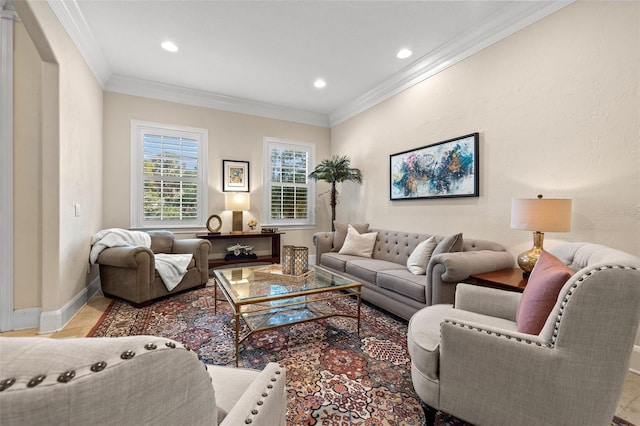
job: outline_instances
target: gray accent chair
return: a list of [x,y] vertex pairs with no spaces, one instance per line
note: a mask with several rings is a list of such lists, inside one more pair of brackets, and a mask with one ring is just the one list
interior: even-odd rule
[[165,338],[149,336],[64,339],[29,337],[0,337],[0,424],[4,426],[43,425],[207,425],[235,426],[247,424],[262,426],[284,426],[286,414],[285,368],[271,362],[261,371],[206,365],[199,361],[197,355],[179,343]]
[[417,312],[410,320],[408,331],[408,347],[411,358],[411,371],[414,388],[423,402],[428,421],[432,421],[437,409],[477,425],[536,425],[610,425],[621,395],[640,318],[640,259],[623,252],[592,243],[566,243],[549,251],[576,271],[561,289],[555,305],[539,335],[518,333],[515,320],[521,293],[511,292],[462,284],[457,287],[455,305],[434,305]]
[[[137,307],[143,306],[156,299],[178,293],[193,288],[203,287],[207,284],[209,276],[208,257],[211,250],[211,243],[204,239],[175,239],[174,234],[169,231],[147,231],[151,238],[151,248],[134,246],[112,247],[104,249],[99,255],[96,262],[99,266],[101,286],[104,295],[112,298],[117,297],[128,301]],[[172,291],[168,291],[162,280],[155,269],[155,253],[180,254],[193,254],[193,258],[187,269],[187,272],[181,281]]]

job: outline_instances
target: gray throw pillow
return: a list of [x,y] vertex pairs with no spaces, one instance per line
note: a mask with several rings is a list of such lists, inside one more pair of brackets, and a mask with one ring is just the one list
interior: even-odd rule
[[432,254],[432,257],[438,254],[443,253],[457,252],[462,251],[464,242],[462,232],[457,234],[451,235],[446,237],[437,245]]
[[[335,229],[333,241],[333,248],[330,250],[334,252],[339,252],[343,245],[347,234],[349,224],[341,223],[334,221],[334,225]],[[365,224],[351,224],[360,235],[367,232],[369,228],[369,223]]]

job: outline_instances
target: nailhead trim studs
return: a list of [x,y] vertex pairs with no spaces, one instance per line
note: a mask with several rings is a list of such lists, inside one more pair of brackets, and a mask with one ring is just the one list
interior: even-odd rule
[[1,392],[15,384],[16,380],[15,378],[8,378],[10,379],[6,379],[0,382],[0,392]]

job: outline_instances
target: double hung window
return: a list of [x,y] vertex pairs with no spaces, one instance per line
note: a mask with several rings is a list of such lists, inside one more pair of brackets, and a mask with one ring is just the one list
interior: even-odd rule
[[315,197],[314,186],[308,177],[310,168],[314,161],[315,145],[308,143],[294,142],[265,137],[264,146],[264,173],[265,201],[264,210],[268,216],[265,220],[269,225],[285,227],[305,227],[314,225]]
[[208,137],[208,130],[132,120],[132,152],[131,225],[135,228],[169,227],[173,228],[200,227],[204,226],[207,207],[207,170],[206,165]]

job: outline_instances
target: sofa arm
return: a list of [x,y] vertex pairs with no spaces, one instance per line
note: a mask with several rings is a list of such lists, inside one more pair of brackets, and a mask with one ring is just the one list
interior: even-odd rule
[[455,308],[480,314],[516,321],[516,314],[520,299],[522,295],[521,293],[477,286],[462,283],[457,285],[455,296]]
[[[2,379],[17,378],[14,383],[0,393],[0,422],[3,426],[24,425],[86,425],[99,423],[116,425],[133,424],[145,424],[194,425],[215,424],[216,408],[214,402],[215,395],[210,379],[195,352],[185,350],[182,344],[163,338],[151,336],[129,336],[131,337],[57,339],[34,337],[0,337],[0,367]],[[27,385],[35,377],[42,377],[42,382],[34,386]]]
[[119,247],[113,247],[102,250],[97,259],[96,263],[101,265],[125,268],[136,269],[142,266],[149,268],[150,276],[154,276],[155,262],[154,253],[148,248],[136,246],[123,246]]
[[478,250],[472,251],[445,253],[437,254],[430,259],[427,269],[427,279],[426,292],[427,304],[446,303],[453,303],[455,296],[455,285],[471,275],[514,267],[514,258],[508,251]]
[[[285,385],[286,379],[286,369],[275,363],[268,363],[262,371],[258,372],[249,370],[225,367],[215,367],[209,366],[208,370],[212,376],[217,399],[222,397],[222,392],[229,392],[228,388],[224,389],[216,388],[216,384],[228,380],[225,386],[229,386],[232,382],[235,386],[245,386],[247,387],[228,412],[220,424],[222,426],[232,426],[249,424],[257,426],[285,426],[287,405]],[[222,374],[227,377],[218,377]],[[253,379],[247,382],[248,377]]]
[[203,239],[195,238],[193,239],[175,239],[173,245],[173,253],[193,254],[196,263],[196,267],[203,276],[205,283],[208,278],[208,257],[212,246],[209,240]]
[[316,248],[316,264],[320,264],[321,255],[326,252],[330,252],[333,247],[334,232],[328,232],[318,232],[313,235],[313,241]]

